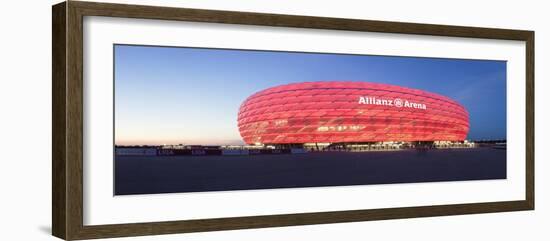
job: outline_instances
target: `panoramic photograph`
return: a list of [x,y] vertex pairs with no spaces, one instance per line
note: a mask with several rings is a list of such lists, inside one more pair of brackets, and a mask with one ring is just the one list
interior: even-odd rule
[[290,188],[326,188],[338,186],[461,181],[476,181],[506,179],[506,61],[346,54],[134,45],[115,44],[114,49],[114,195],[150,194]]

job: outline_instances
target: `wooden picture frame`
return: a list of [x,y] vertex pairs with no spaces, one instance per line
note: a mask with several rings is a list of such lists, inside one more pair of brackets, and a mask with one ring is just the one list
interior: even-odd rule
[[[533,210],[535,201],[534,192],[534,31],[529,31],[423,24],[317,17],[207,10],[70,1],[69,1],[53,5],[52,24],[52,45],[53,115],[52,180],[52,232],[54,236],[69,240],[164,234],[301,225],[363,221],[497,212],[529,210]],[[525,41],[526,79],[526,162],[525,199],[496,202],[375,209],[274,215],[142,223],[86,226],[83,223],[83,52],[83,16],[100,16],[200,22],[323,29],[425,35]]]

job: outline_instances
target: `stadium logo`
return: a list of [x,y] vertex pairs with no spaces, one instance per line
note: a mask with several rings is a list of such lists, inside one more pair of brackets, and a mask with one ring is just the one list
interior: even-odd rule
[[401,99],[397,98],[394,100],[394,105],[397,107],[402,107],[403,105],[403,101]]
[[382,99],[374,97],[364,96],[360,96],[359,99],[358,103],[360,104],[373,105],[392,106],[400,108],[404,107],[407,108],[423,109],[427,109],[426,105],[422,103],[417,103],[406,100],[403,100],[399,98],[393,99],[394,100],[388,99]]

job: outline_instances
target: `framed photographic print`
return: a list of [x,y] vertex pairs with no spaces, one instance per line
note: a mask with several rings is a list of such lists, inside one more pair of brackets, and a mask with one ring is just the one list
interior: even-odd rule
[[53,6],[53,219],[53,235],[68,240],[330,223],[527,210],[534,210],[534,32],[530,31],[238,12],[69,1]]

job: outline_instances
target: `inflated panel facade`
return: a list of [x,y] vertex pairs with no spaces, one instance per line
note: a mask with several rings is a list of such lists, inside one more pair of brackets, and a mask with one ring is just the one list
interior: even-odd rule
[[437,94],[415,89],[379,83],[363,82],[325,81],[327,82],[307,82],[290,84],[269,88],[252,95],[241,104],[238,115],[238,127],[243,140],[248,144],[282,144],[305,143],[344,143],[402,141],[464,141],[469,130],[469,115],[464,107],[450,98]]

